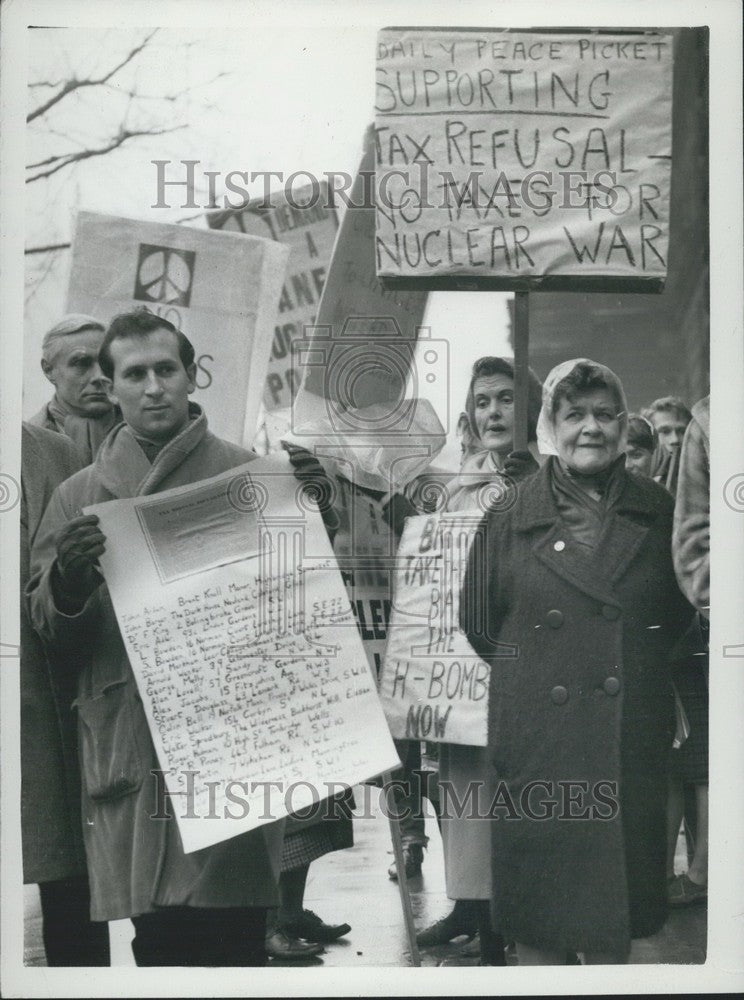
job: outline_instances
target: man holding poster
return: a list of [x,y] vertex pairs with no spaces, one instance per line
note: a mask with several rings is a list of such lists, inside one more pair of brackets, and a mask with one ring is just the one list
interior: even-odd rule
[[143,308],[114,318],[99,353],[103,372],[112,382],[111,399],[120,406],[124,420],[106,440],[93,465],[67,480],[53,495],[38,533],[29,588],[33,624],[52,648],[77,648],[80,657],[77,705],[83,792],[84,835],[90,878],[92,919],[102,921],[131,917],[136,931],[132,946],[137,965],[249,966],[265,964],[264,938],[267,907],[275,905],[284,824],[273,823],[197,852],[185,854],[174,817],[158,815],[156,770],[158,763],[144,711],[108,591],[96,564],[106,545],[96,515],[80,516],[81,509],[93,503],[154,493],[202,480],[252,460],[253,454],[210,433],[204,412],[188,398],[195,388],[194,350],[187,338],[168,322]]

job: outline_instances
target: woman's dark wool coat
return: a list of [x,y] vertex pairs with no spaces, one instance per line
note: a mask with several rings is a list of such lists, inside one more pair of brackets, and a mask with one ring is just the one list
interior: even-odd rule
[[511,509],[488,513],[482,522],[483,537],[474,544],[462,594],[461,623],[474,649],[492,665],[489,710],[489,779],[496,818],[492,823],[494,910],[505,937],[537,948],[627,954],[631,938],[655,933],[665,920],[665,821],[668,759],[673,732],[673,702],[667,654],[688,623],[692,610],[677,587],[671,557],[672,499],[661,486],[625,473],[620,499],[607,517],[594,552],[582,551],[561,519],[551,491],[551,460],[521,488]]

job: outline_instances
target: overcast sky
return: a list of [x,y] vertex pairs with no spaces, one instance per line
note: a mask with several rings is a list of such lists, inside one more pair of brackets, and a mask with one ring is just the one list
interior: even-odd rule
[[[30,128],[26,162],[35,163],[62,150],[99,146],[126,114],[129,128],[160,122],[163,95],[181,95],[172,104],[172,121],[186,121],[189,127],[161,136],[135,140],[111,153],[29,186],[26,246],[67,240],[78,208],[162,222],[189,219],[189,225],[205,225],[197,210],[183,208],[182,189],[167,189],[169,209],[152,207],[158,199],[154,158],[175,161],[166,177],[176,179],[185,175],[180,160],[198,160],[195,172],[203,195],[196,200],[204,207],[207,197],[206,171],[217,171],[217,196],[224,194],[222,178],[231,171],[281,171],[285,177],[301,169],[319,177],[330,170],[354,173],[360,160],[363,132],[373,117],[376,31],[386,23],[299,24],[272,27],[252,25],[246,21],[212,30],[161,28],[140,57],[115,76],[106,88],[88,88],[64,103],[54,117],[54,133]],[[425,321],[433,337],[451,342],[450,385],[424,386],[446,427],[454,428],[464,398],[472,362],[481,355],[508,353],[506,295],[491,293],[433,293]],[[145,30],[85,28],[29,31],[29,82],[56,82],[75,74],[96,78],[116,64],[145,34]],[[49,395],[49,387],[37,367],[42,334],[65,310],[70,251],[58,254],[52,272],[38,290],[27,296],[24,415],[34,413]],[[34,86],[28,96],[32,108],[53,89]],[[148,96],[146,100],[130,101],[129,90]],[[261,194],[263,180],[258,179],[250,193]],[[32,261],[34,268],[49,262],[39,256]],[[447,449],[456,459],[457,447]]]

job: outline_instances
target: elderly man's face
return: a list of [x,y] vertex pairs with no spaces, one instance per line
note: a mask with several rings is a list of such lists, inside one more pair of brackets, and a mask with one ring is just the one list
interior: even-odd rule
[[42,359],[42,371],[55,387],[57,398],[75,413],[85,417],[99,417],[110,411],[112,405],[106,391],[106,380],[101,371],[98,362],[98,352],[104,337],[104,330],[90,329],[61,337],[53,343],[57,350],[50,361]]

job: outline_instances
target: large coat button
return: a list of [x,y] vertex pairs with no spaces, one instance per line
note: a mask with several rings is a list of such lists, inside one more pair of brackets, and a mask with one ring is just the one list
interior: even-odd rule
[[601,613],[604,618],[610,621],[617,620],[620,616],[621,612],[619,608],[608,605],[604,605],[601,610]]
[[564,619],[563,613],[559,610],[553,609],[546,613],[546,619],[549,626],[555,629],[560,628],[563,623]]
[[604,691],[609,695],[614,696],[618,694],[620,690],[620,681],[616,676],[611,676],[606,678],[603,684]]
[[565,686],[557,685],[551,691],[550,696],[553,703],[557,705],[562,705],[566,703],[568,699],[568,692]]

